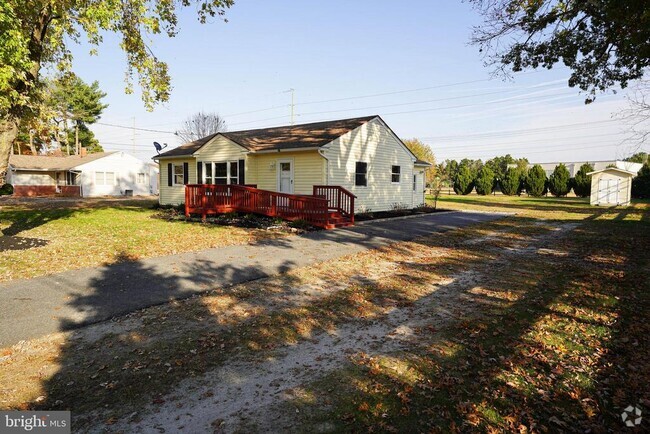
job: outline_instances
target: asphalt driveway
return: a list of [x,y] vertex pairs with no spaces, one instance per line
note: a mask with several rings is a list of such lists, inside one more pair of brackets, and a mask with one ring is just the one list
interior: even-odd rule
[[426,235],[502,218],[503,214],[494,214],[463,212],[445,212],[425,215],[406,219],[396,219],[364,223],[350,228],[316,232],[300,236],[264,241],[248,245],[234,246],[115,264],[103,267],[81,269],[33,279],[12,281],[0,284],[0,347],[12,345],[20,341],[59,331],[69,330],[172,300],[185,298],[216,288],[245,282],[346,255]]

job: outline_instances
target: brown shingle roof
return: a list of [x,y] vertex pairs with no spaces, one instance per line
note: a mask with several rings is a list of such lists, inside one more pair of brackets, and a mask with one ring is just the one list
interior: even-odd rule
[[99,153],[91,153],[83,157],[77,155],[61,157],[53,156],[14,155],[10,155],[9,163],[14,169],[31,170],[68,170],[80,165],[105,157],[116,152],[101,152]]
[[218,133],[188,143],[159,155],[159,157],[190,155],[198,150],[213,138],[219,134],[229,139],[250,151],[254,152],[283,149],[315,148],[320,147],[353,130],[378,116],[363,117],[298,125]]

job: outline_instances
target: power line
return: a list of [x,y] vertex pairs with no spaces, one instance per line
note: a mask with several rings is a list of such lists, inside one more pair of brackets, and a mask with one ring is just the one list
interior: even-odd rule
[[[494,143],[489,143],[474,145],[461,145],[462,150],[481,150],[481,148],[492,147],[497,145],[506,147],[511,146],[515,147],[520,146],[527,146],[533,144],[547,144],[552,143],[555,139],[540,139],[538,140],[526,141],[522,143],[521,140],[514,142],[506,143],[502,142]],[[618,136],[621,137],[623,133],[610,133],[608,134],[584,135],[577,137],[562,137],[561,140],[573,140],[594,138]],[[460,145],[440,146],[434,146],[431,148],[435,151],[451,149],[458,149]]]
[[539,132],[545,132],[549,130],[554,130],[580,126],[585,126],[597,124],[599,125],[619,121],[616,119],[609,119],[607,120],[567,124],[566,124],[535,128],[512,130],[507,130],[488,132],[476,133],[461,135],[437,136],[429,136],[421,137],[422,140],[432,141],[433,140],[445,141],[452,140],[465,140],[470,137],[483,138],[489,138],[495,136],[500,136],[506,134],[510,135],[529,134]]
[[172,134],[177,134],[174,132],[170,131],[166,131],[151,129],[141,128],[137,127],[129,126],[114,124],[104,123],[100,122],[96,122],[95,124],[107,126],[112,127],[127,129],[142,131],[161,133]]
[[[549,146],[544,147],[544,150],[538,151],[530,151],[530,152],[523,148],[521,149],[514,149],[513,152],[536,153],[546,153],[550,149],[556,152],[559,150],[569,150],[588,149],[591,147],[583,148],[575,148],[571,147],[567,144],[563,144],[559,145],[555,145]],[[505,148],[497,147],[499,148],[485,149],[474,151],[474,155],[486,155],[486,153],[501,152],[505,152],[510,148]],[[451,155],[458,154],[465,156],[467,151],[464,149],[458,149],[460,150],[446,153]],[[600,147],[617,147],[618,145],[612,144],[609,140],[607,144],[600,145]],[[600,143],[599,141],[594,143]]]

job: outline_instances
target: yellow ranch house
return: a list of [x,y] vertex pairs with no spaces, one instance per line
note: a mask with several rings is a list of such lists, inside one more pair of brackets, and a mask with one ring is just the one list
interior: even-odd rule
[[351,212],[384,211],[399,207],[412,208],[424,204],[425,170],[432,164],[418,159],[380,117],[375,115],[365,117],[270,128],[217,133],[180,146],[154,157],[160,164],[160,203],[164,205],[177,205],[186,202],[186,185],[245,186],[285,195],[306,196],[316,195],[317,187],[327,194],[327,187],[337,188],[354,198]]

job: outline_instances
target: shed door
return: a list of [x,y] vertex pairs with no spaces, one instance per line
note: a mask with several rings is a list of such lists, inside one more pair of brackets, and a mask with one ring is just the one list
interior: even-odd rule
[[607,204],[619,204],[619,179],[600,179],[598,186],[598,203]]

